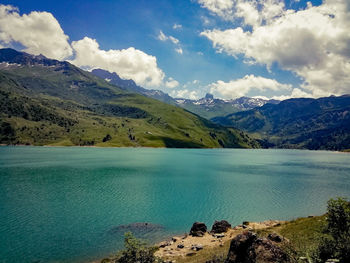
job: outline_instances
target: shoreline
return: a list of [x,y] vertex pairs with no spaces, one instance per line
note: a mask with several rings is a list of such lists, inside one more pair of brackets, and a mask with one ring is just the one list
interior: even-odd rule
[[[227,256],[228,251],[231,240],[238,235],[247,231],[260,232],[274,230],[296,220],[303,219],[308,219],[321,216],[308,215],[310,216],[295,218],[288,220],[268,220],[257,222],[248,222],[228,228],[226,232],[218,233],[214,233],[208,229],[203,236],[192,236],[187,232],[183,234],[170,236],[155,244],[151,243],[148,245],[157,247],[158,250],[153,254],[164,262],[171,263],[180,262],[178,263],[187,262],[202,262],[203,257],[210,255]],[[86,263],[100,263],[104,260],[114,260],[110,257],[106,257],[95,260]],[[111,261],[103,261],[106,262],[113,262]]]
[[67,148],[71,147],[76,148],[92,148],[105,149],[103,148],[110,149],[178,149],[201,150],[230,150],[234,149],[245,150],[286,150],[305,151],[320,152],[337,153],[341,153],[350,154],[350,150],[349,149],[343,150],[319,150],[287,148],[193,148],[165,147],[161,147],[139,146],[97,146],[93,145],[91,146],[85,145],[87,146],[81,145],[36,145],[16,144],[0,144],[0,147],[33,147],[56,148]]

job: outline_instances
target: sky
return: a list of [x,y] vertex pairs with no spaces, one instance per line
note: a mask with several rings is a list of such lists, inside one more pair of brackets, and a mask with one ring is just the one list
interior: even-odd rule
[[124,79],[132,79],[139,85],[149,89],[159,89],[175,97],[196,99],[202,97],[208,92],[219,98],[231,99],[243,96],[282,99],[297,97],[320,97],[334,95],[350,94],[350,0],[284,0],[115,0],[0,0],[0,47],[10,47],[36,55],[41,54],[53,59],[67,60],[77,66],[87,70],[101,68],[116,73]]

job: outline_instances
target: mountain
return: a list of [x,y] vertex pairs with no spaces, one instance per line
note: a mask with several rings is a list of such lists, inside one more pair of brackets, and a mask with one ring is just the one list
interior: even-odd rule
[[125,90],[133,92],[144,95],[145,96],[156,99],[169,104],[174,105],[176,104],[176,101],[170,96],[168,94],[158,90],[151,89],[151,90],[143,88],[139,86],[132,80],[125,80],[119,77],[119,75],[102,69],[95,69],[91,71],[92,74],[105,80],[110,83],[119,87]]
[[220,124],[241,129],[262,140],[267,147],[291,148],[337,150],[350,149],[350,94],[338,97],[334,96],[316,99],[304,98],[291,99],[283,101],[278,104],[268,104],[248,111],[231,114],[224,117],[213,118],[213,121]]
[[120,88],[69,63],[48,59],[43,56],[35,56],[10,49],[0,49],[0,144],[57,145],[130,146],[207,148],[214,147],[259,147],[256,141],[251,139],[244,133],[234,129],[228,129],[204,119],[185,110]]
[[276,100],[266,100],[259,98],[255,98],[243,97],[235,99],[228,100],[224,100],[215,98],[212,94],[207,94],[204,98],[198,100],[182,99],[176,99],[177,105],[184,108],[205,118],[209,119],[217,117],[225,116],[232,113],[249,110],[258,107],[262,106],[268,103],[276,104],[280,102]]
[[134,92],[148,97],[153,98],[172,105],[176,105],[196,114],[207,119],[222,116],[236,112],[248,110],[261,106],[267,103],[276,104],[280,102],[276,100],[266,100],[259,98],[242,97],[237,99],[229,100],[225,100],[214,98],[212,94],[207,94],[204,98],[197,100],[178,98],[174,98],[159,90],[151,90],[140,87],[132,80],[125,80],[119,77],[119,75],[115,73],[111,73],[102,69],[95,69],[90,72],[112,84],[117,86],[125,90]]

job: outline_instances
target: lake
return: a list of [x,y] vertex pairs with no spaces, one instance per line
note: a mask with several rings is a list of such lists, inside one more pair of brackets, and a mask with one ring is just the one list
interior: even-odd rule
[[300,216],[317,215],[326,212],[326,203],[329,198],[340,196],[350,197],[350,154],[320,151],[282,150],[204,149],[96,148],[70,147],[0,147],[0,262],[86,262],[105,257],[123,246],[123,230],[134,229],[127,224],[142,222],[149,222],[150,228],[139,234],[140,237],[156,242],[172,235],[188,232],[193,222],[204,221],[210,229],[214,220],[226,219],[233,225],[239,224],[243,221],[260,221],[270,219],[292,219]]

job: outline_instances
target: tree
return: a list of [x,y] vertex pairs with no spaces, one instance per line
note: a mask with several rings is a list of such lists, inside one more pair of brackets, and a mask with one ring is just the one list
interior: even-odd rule
[[339,259],[341,263],[342,262],[350,262],[350,202],[343,198],[336,199],[331,199],[328,201],[327,216],[327,224],[325,230],[327,236],[322,239],[316,252],[314,258],[316,262],[324,262],[328,259],[333,258]]

